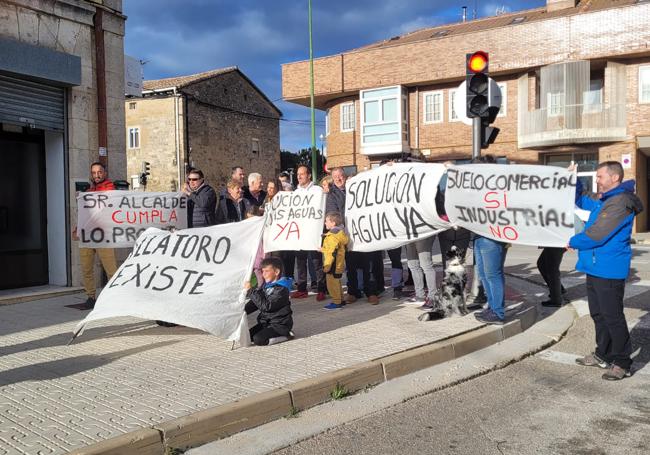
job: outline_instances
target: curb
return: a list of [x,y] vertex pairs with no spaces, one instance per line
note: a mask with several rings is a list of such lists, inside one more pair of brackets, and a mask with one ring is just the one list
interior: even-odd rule
[[12,305],[14,304],[41,300],[51,298],[58,297],[80,293],[84,291],[84,287],[67,287],[59,289],[53,289],[30,292],[18,293],[18,295],[12,296],[13,295],[0,296],[0,306],[5,305]]
[[547,343],[541,349],[556,342],[568,329],[577,315],[574,310],[570,317],[561,318],[560,323],[567,326],[557,336],[557,323],[551,321],[564,307],[549,317],[536,324],[537,314],[536,306],[530,306],[515,315],[515,319],[502,326],[486,326],[440,341],[349,367],[251,396],[235,402],[213,407],[148,428],[138,430],[72,451],[72,455],[101,455],[162,454],[171,449],[188,449],[247,430],[331,400],[330,393],[335,387],[342,388],[346,394],[355,392],[423,369],[454,360],[501,342],[528,329],[534,337]]

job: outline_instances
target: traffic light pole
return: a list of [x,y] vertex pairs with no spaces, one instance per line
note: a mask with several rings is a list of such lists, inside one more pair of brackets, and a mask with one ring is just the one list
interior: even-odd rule
[[481,154],[481,143],[482,123],[482,119],[479,117],[473,117],[472,120],[473,133],[472,136],[472,159],[480,158]]

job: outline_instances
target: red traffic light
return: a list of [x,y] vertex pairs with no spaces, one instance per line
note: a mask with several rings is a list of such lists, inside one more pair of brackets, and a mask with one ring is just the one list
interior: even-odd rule
[[488,54],[482,51],[478,51],[470,55],[467,61],[468,71],[474,73],[478,73],[482,72],[487,69],[489,59]]

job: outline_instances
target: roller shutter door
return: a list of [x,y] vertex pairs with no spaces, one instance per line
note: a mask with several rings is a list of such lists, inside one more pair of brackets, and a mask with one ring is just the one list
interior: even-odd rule
[[64,131],[64,89],[62,88],[36,82],[24,80],[0,74],[0,123],[7,123],[19,125],[32,124],[34,128],[56,131]]

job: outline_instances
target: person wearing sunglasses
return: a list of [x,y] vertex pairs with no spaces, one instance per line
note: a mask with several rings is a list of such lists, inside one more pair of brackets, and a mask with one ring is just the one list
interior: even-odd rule
[[183,188],[183,193],[188,197],[188,208],[187,212],[188,218],[188,228],[194,228],[210,226],[216,224],[215,212],[217,199],[216,193],[212,187],[206,183],[203,172],[198,169],[191,169],[188,174],[186,183]]

